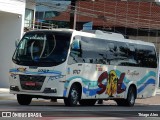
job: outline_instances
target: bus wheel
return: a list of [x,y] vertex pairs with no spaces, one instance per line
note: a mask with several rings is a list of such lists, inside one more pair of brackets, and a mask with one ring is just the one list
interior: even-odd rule
[[130,106],[130,107],[134,106],[136,97],[135,94],[135,88],[134,87],[130,87],[128,91],[126,102],[126,106]]
[[69,95],[68,98],[64,98],[64,102],[66,106],[76,106],[80,98],[80,93],[78,87],[79,86],[73,85],[72,85],[70,89]]
[[91,100],[86,99],[84,100],[80,100],[79,103],[80,105],[85,106],[91,106],[95,105],[95,104],[97,100],[93,100],[95,99]]
[[17,100],[20,105],[29,105],[31,103],[32,99],[33,98],[28,95],[17,94]]

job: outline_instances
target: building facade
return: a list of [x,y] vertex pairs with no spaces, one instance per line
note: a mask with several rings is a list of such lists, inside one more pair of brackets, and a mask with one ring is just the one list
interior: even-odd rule
[[36,0],[36,5],[37,3],[36,10],[36,19],[42,20],[46,18],[51,18],[55,16],[57,16],[61,13],[60,12],[66,11],[68,6],[70,5],[71,1],[72,0]]
[[26,20],[27,19],[32,20],[30,19],[34,20],[35,6],[34,0],[0,0],[0,62],[1,60],[0,67],[0,87],[9,87],[9,78],[8,76],[10,65],[15,48],[15,42],[16,40],[21,38],[23,34],[24,30],[24,26],[31,27],[32,27],[30,23],[29,25]]

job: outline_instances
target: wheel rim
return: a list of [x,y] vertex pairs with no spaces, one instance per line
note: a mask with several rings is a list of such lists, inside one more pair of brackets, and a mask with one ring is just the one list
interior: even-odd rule
[[135,97],[132,91],[130,101],[131,104],[134,104],[135,100]]
[[76,104],[78,100],[78,93],[74,88],[71,92],[71,97],[73,104]]

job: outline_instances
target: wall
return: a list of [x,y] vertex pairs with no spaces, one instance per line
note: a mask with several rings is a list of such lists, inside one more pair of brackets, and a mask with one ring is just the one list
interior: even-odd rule
[[0,11],[2,11],[12,13],[19,14],[21,14],[19,15],[24,14],[25,2],[27,0],[0,0]]
[[15,41],[16,39],[20,39],[23,33],[24,19],[25,8],[25,4],[26,0],[0,0],[0,87],[9,87],[9,70],[12,57],[13,53],[15,49]]
[[15,48],[15,42],[16,40],[21,38],[23,34],[24,28],[24,27],[25,7],[31,9],[35,10],[35,4],[33,4],[34,0],[30,3],[27,2],[27,5],[26,2],[28,0],[0,0],[0,87],[9,87],[9,71],[12,58]]
[[37,5],[36,7],[36,11],[65,11],[70,3],[72,2],[70,1],[61,1],[47,0],[37,0],[37,4],[41,3],[44,5]]
[[0,87],[9,87],[9,82],[8,78],[10,65],[13,53],[15,49],[15,40],[20,38],[21,36],[22,19],[23,19],[21,15],[17,14],[7,13],[3,12],[3,14],[1,11],[0,16],[0,48]]

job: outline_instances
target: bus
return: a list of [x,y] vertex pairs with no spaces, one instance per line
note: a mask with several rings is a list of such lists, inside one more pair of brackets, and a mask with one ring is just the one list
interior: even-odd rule
[[158,85],[158,61],[155,47],[153,43],[145,42],[138,40],[125,39],[123,35],[118,33],[108,32],[98,30],[86,31],[80,31],[69,29],[55,29],[51,30],[35,30],[26,32],[18,44],[12,58],[12,66],[9,71],[10,93],[16,95],[17,101],[20,105],[29,105],[33,98],[56,99],[64,99],[64,104],[67,106],[77,106],[75,105],[90,106],[95,105],[97,100],[114,100],[118,106],[134,106],[135,100],[155,96]]

